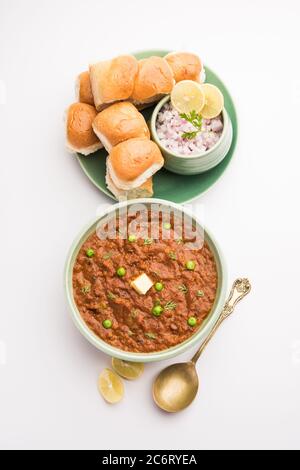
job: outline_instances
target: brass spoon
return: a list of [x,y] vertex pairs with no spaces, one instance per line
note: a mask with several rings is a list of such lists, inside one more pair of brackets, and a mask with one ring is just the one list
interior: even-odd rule
[[238,302],[248,294],[251,289],[249,280],[240,278],[235,281],[232,287],[231,291],[218,320],[209,334],[196,353],[193,357],[190,362],[174,364],[162,370],[156,378],[153,387],[153,397],[155,402],[159,407],[168,412],[178,412],[190,405],[196,396],[199,384],[198,378],[195,366],[197,361],[205,348],[223,321],[230,316]]

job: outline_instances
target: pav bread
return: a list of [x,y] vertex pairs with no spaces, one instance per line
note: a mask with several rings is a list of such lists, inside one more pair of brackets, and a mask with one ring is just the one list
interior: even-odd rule
[[166,55],[165,58],[171,68],[173,72],[176,83],[183,80],[187,80],[200,81],[202,68],[202,64],[198,56],[192,53],[180,52],[173,52]]
[[90,80],[90,76],[88,71],[85,71],[78,75],[75,85],[75,90],[76,100],[79,102],[89,104],[94,106],[94,101],[91,86]]
[[92,126],[92,124],[97,114],[95,107],[85,103],[75,103],[68,107],[66,114],[66,141],[67,149],[72,153],[78,152],[84,155],[88,155],[103,147],[103,146],[94,132]]
[[149,197],[153,197],[153,184],[152,177],[150,178],[144,183],[139,187],[127,190],[121,189],[116,186],[113,182],[109,173],[108,167],[107,169],[106,178],[106,183],[107,187],[114,195],[118,200],[123,199],[131,199]]
[[108,152],[110,152],[111,148],[122,142],[131,138],[139,137],[144,138],[150,138],[150,132],[143,116],[131,102],[123,102],[115,103],[102,111],[96,116],[93,122],[93,129],[95,133],[101,141]]
[[164,160],[158,146],[153,141],[143,138],[134,138],[123,142],[112,148],[107,163],[109,173],[113,183],[116,187],[125,190],[133,189],[139,187],[144,183],[163,166]]
[[95,64],[90,65],[89,71],[92,91],[94,99],[95,107],[99,111],[108,105],[117,101],[126,100],[130,97],[133,91],[135,79],[138,72],[138,62],[136,58],[130,55],[125,55],[123,56],[119,56],[111,60],[99,62]]
[[166,94],[168,94],[172,91],[174,84],[174,79],[172,70],[166,60],[161,57],[153,56],[148,58],[139,60],[138,65],[138,73],[135,80],[133,92],[131,96],[131,101],[135,104],[139,105],[152,103],[158,100]]

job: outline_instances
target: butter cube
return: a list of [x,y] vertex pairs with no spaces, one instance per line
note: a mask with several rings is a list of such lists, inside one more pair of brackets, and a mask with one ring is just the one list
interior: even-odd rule
[[147,274],[144,273],[139,276],[133,281],[132,280],[131,285],[136,291],[138,293],[141,295],[145,295],[150,289],[153,285],[154,284]]

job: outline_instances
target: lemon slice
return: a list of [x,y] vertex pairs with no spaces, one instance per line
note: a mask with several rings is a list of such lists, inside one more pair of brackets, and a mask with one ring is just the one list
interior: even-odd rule
[[124,361],[120,359],[114,358],[112,358],[112,366],[115,371],[122,377],[128,380],[134,380],[140,377],[144,370],[144,365],[143,363],[139,363]]
[[204,92],[200,84],[191,80],[183,80],[175,85],[171,93],[171,102],[174,108],[180,113],[185,113],[187,114],[193,111],[200,112],[205,104],[205,99]]
[[109,403],[114,404],[119,402],[123,398],[124,392],[124,386],[122,381],[118,375],[111,370],[107,368],[103,370],[98,379],[98,389],[103,398]]
[[205,96],[205,104],[201,111],[202,117],[206,119],[210,119],[214,118],[220,114],[224,107],[224,98],[222,92],[216,86],[211,84],[206,83],[201,85],[203,91]]

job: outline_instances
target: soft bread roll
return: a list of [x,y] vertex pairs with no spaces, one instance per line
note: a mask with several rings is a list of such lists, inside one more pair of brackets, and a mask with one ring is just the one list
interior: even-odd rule
[[171,68],[173,72],[176,83],[183,80],[187,80],[200,81],[200,76],[202,68],[201,62],[198,56],[194,54],[190,53],[180,52],[173,52],[166,55],[165,58]]
[[68,108],[66,118],[66,141],[67,149],[72,153],[78,152],[84,155],[87,155],[94,152],[103,147],[103,146],[94,132],[92,128],[92,124],[97,114],[96,109],[91,105],[84,103],[74,103]]
[[128,99],[131,95],[133,91],[135,78],[138,72],[138,63],[136,58],[130,55],[123,55],[115,58],[109,61],[104,61],[93,64],[89,68],[92,91],[96,108],[98,111],[110,104],[114,102]]
[[109,173],[114,184],[118,188],[128,190],[139,187],[144,183],[163,166],[164,160],[158,146],[153,141],[143,138],[134,138],[123,142],[112,148],[107,162]]
[[77,101],[84,103],[89,104],[94,106],[94,101],[91,86],[90,80],[90,76],[88,71],[85,71],[78,75],[75,85],[75,92]]
[[172,91],[174,84],[174,79],[172,70],[166,60],[160,57],[153,56],[146,59],[141,59],[138,64],[139,67],[138,74],[135,80],[134,89],[131,98],[134,104],[152,103],[159,100],[163,96],[170,93]]
[[109,173],[108,167],[107,169],[106,178],[106,184],[108,189],[114,194],[117,199],[131,199],[149,197],[153,197],[153,184],[152,177],[150,178],[144,183],[139,187],[128,190],[124,190],[116,187],[113,182]]
[[98,114],[93,122],[93,129],[95,133],[101,141],[109,153],[112,147],[128,139],[137,137],[146,138],[150,138],[150,132],[143,116],[135,107],[131,102],[123,102],[115,103]]

